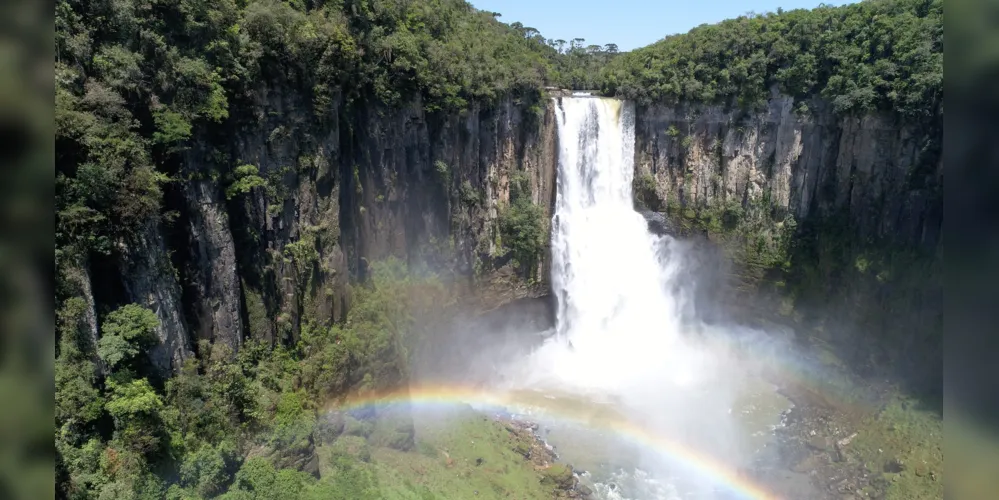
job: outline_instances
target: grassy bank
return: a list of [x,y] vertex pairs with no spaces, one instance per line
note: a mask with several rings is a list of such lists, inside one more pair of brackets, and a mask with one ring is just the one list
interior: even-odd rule
[[319,447],[321,477],[337,479],[346,466],[360,471],[366,483],[377,488],[378,495],[371,498],[428,500],[433,499],[484,498],[525,499],[555,498],[572,490],[575,482],[570,469],[553,461],[554,457],[524,424],[498,420],[466,407],[450,409],[445,413],[414,414],[416,432],[415,445],[408,451],[372,444],[370,436],[343,435],[330,445]]

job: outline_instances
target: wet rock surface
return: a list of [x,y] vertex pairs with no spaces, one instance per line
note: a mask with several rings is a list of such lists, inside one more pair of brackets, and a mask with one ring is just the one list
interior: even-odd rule
[[837,499],[848,498],[880,498],[884,488],[879,488],[875,476],[871,474],[863,464],[849,458],[849,445],[840,445],[852,431],[843,425],[844,415],[838,414],[836,409],[811,402],[800,401],[784,415],[784,426],[776,430],[778,461],[777,465],[795,473],[806,475],[814,489],[809,498]]
[[553,498],[562,499],[592,499],[592,489],[581,483],[572,465],[557,462],[558,456],[553,447],[547,444],[539,433],[539,428],[538,424],[521,420],[503,419],[506,431],[517,437],[515,447],[515,451],[531,461],[535,469],[541,473],[541,483],[554,489]]
[[316,478],[320,478],[319,459],[316,453],[316,448],[312,436],[307,436],[292,442],[270,441],[258,443],[251,448],[245,458],[247,460],[260,457],[265,459],[272,463],[276,469],[292,469],[308,473]]
[[[913,474],[919,482],[930,477],[932,467],[923,461],[913,471],[905,459],[894,454],[900,453],[898,448],[888,449],[893,444],[890,436],[877,434],[876,428],[892,429],[884,424],[883,409],[867,408],[860,410],[847,406],[836,405],[808,396],[806,392],[789,390],[793,395],[795,406],[784,413],[781,426],[775,430],[776,441],[773,454],[755,463],[751,474],[760,484],[781,498],[835,499],[858,498],[927,498],[932,492],[920,487],[916,490],[908,490],[913,486],[901,484],[914,482],[906,474]],[[927,436],[928,441],[917,446],[932,448],[932,436]]]

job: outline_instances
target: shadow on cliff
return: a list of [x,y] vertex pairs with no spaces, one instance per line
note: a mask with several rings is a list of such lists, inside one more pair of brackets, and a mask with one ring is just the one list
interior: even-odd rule
[[942,262],[939,243],[932,249],[901,245],[888,241],[864,241],[851,236],[848,226],[833,220],[800,227],[790,252],[790,268],[767,271],[766,285],[784,282],[783,298],[791,301],[793,319],[808,341],[826,345],[856,374],[867,380],[882,379],[917,397],[930,409],[942,413],[942,359],[943,305]]

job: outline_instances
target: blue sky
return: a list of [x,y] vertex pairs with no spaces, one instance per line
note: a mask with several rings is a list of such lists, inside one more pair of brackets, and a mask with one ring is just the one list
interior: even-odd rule
[[519,22],[539,30],[546,38],[570,40],[577,37],[586,39],[585,45],[616,43],[622,52],[650,44],[670,34],[683,33],[703,23],[712,23],[739,16],[750,11],[757,12],[775,11],[779,7],[788,10],[799,8],[814,8],[821,3],[840,5],[853,2],[838,0],[708,0],[575,0],[571,1],[531,0],[468,0],[478,9],[502,13],[501,21],[508,23]]

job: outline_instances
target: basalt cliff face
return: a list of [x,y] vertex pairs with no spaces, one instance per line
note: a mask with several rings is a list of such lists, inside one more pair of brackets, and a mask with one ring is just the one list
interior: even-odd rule
[[[696,104],[639,107],[636,112],[636,200],[648,210],[665,214],[667,227],[704,234],[728,248],[735,259],[735,288],[772,299],[752,306],[757,310],[771,309],[781,320],[797,322],[807,333],[830,344],[863,371],[888,366],[899,367],[907,377],[926,373],[925,366],[940,362],[942,313],[941,246],[943,180],[942,159],[942,116],[938,110],[921,124],[892,115],[840,116],[819,98],[803,103],[775,94],[762,111],[752,113]],[[938,386],[938,375],[919,381],[920,385]]]
[[939,152],[940,130],[935,131],[886,115],[838,117],[822,101],[813,101],[807,111],[796,110],[793,98],[773,97],[762,112],[727,111],[717,106],[688,105],[640,108],[636,117],[636,179],[652,179],[655,192],[648,200],[665,208],[670,204],[698,209],[763,200],[780,215],[789,214],[800,222],[844,215],[855,234],[865,239],[888,239],[903,244],[933,249],[939,240],[942,217],[942,157]]
[[[538,206],[547,225],[555,193],[556,137],[553,111],[543,105],[532,108],[509,97],[494,106],[473,106],[458,114],[427,113],[420,102],[392,109],[375,106],[341,106],[318,118],[300,96],[274,88],[261,88],[254,115],[238,121],[240,128],[209,131],[184,152],[178,181],[167,187],[166,204],[173,217],[152,225],[112,262],[103,263],[100,287],[122,300],[148,305],[160,318],[153,358],[162,373],[177,369],[203,339],[236,352],[246,339],[274,342],[297,339],[303,320],[329,324],[344,320],[351,303],[351,285],[366,279],[369,262],[394,257],[439,273],[464,291],[461,295],[473,310],[487,310],[519,298],[543,295],[548,278],[548,252],[542,251],[536,266],[517,266],[499,240],[498,218],[510,202],[510,179],[528,180],[531,203]],[[255,166],[265,183],[241,192],[228,191],[227,181],[193,173],[219,171],[226,160]]]

